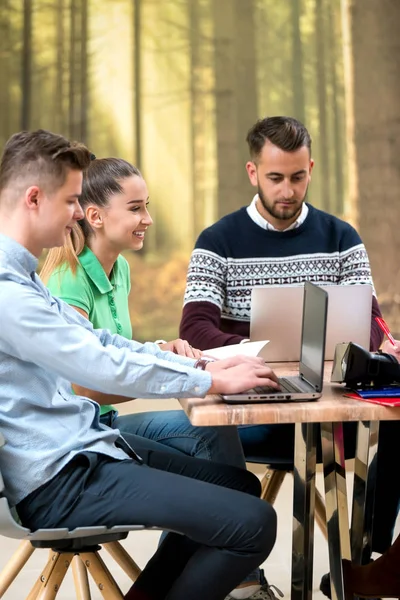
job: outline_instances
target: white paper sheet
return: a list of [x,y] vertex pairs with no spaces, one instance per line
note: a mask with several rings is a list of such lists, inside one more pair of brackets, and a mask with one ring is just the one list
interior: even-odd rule
[[264,341],[249,342],[238,344],[225,346],[203,351],[204,355],[219,359],[231,357],[239,354],[249,356],[258,356],[262,350],[269,342],[269,340],[262,340]]

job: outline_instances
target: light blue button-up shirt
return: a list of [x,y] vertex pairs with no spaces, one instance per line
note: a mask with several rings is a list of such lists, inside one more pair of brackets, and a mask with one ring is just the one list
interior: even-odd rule
[[11,505],[15,505],[30,493],[53,477],[78,453],[84,450],[101,453],[121,460],[128,456],[114,444],[120,432],[99,424],[99,406],[90,400],[73,394],[70,382],[106,393],[145,398],[205,396],[211,385],[210,373],[193,368],[194,360],[159,350],[158,345],[151,343],[141,344],[103,330],[94,330],[90,322],[62,301],[52,296],[35,273],[38,261],[29,251],[12,239],[0,234],[0,430],[7,442],[0,452],[0,467],[5,483],[6,493]]

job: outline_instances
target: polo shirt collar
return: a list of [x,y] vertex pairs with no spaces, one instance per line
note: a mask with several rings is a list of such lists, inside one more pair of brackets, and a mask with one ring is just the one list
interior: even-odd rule
[[118,266],[116,260],[111,273],[111,281],[107,276],[102,265],[101,264],[98,259],[89,247],[85,246],[78,258],[81,265],[101,294],[104,294],[113,291],[113,285],[117,277]]

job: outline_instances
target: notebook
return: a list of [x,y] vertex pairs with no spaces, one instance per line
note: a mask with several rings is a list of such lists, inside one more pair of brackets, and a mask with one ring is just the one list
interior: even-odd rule
[[[277,286],[255,287],[252,291],[250,335],[251,342],[266,339],[271,340],[268,345],[260,354],[267,362],[298,361],[300,354],[301,325],[303,296],[303,285],[298,286]],[[369,350],[370,342],[372,299],[372,287],[367,284],[355,284],[353,285],[335,285],[319,286],[327,291],[329,298],[325,355],[325,360],[333,360],[336,344],[344,342],[353,342]]]
[[308,282],[304,284],[302,326],[299,371],[298,375],[278,379],[282,390],[278,391],[272,388],[256,388],[237,394],[226,394],[221,396],[227,403],[297,401],[314,400],[321,396],[323,385],[324,359],[328,305],[328,295],[326,290]]

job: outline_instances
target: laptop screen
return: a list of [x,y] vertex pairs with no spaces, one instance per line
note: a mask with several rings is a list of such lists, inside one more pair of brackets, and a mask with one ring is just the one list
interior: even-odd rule
[[328,296],[327,292],[321,288],[313,284],[306,282],[304,288],[303,314],[302,327],[302,334],[299,371],[301,376],[318,391],[322,391],[326,330]]

